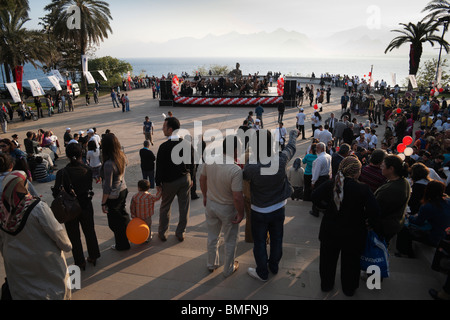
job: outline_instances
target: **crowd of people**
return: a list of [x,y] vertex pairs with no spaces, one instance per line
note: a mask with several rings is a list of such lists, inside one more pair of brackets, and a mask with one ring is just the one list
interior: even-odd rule
[[[23,251],[6,250],[23,228],[31,228],[47,245],[38,250],[43,255],[51,251],[59,253],[53,261],[45,261],[61,271],[66,264],[62,251],[72,251],[75,264],[84,270],[87,264],[95,265],[100,256],[93,217],[93,182],[102,183],[101,208],[114,235],[113,250],[126,251],[131,247],[125,230],[132,218],[142,218],[151,230],[156,201],[161,201],[157,234],[160,241],[168,241],[172,202],[177,196],[179,219],[174,235],[180,242],[184,241],[190,213],[190,202],[196,199],[196,180],[200,182],[208,233],[206,267],[211,273],[219,268],[219,238],[223,232],[225,246],[223,276],[229,277],[240,267],[236,258],[239,224],[246,218],[246,241],[252,243],[255,266],[247,270],[249,276],[263,282],[278,271],[283,252],[283,233],[287,200],[311,202],[311,216],[322,217],[319,237],[321,289],[326,293],[334,288],[337,263],[341,257],[341,281],[344,294],[352,297],[359,286],[360,274],[359,260],[365,245],[368,230],[373,229],[390,248],[395,248],[396,255],[414,257],[413,241],[419,241],[436,248],[450,226],[449,172],[450,158],[450,129],[445,126],[450,119],[446,105],[434,98],[429,101],[424,97],[399,97],[388,91],[377,100],[369,94],[368,121],[358,122],[360,107],[352,109],[351,98],[345,99],[340,119],[333,113],[325,120],[317,109],[309,120],[302,106],[296,115],[296,130],[289,131],[283,126],[285,108],[280,107],[274,136],[265,128],[263,120],[264,109],[261,105],[248,113],[239,129],[255,133],[245,136],[259,141],[257,150],[246,149],[246,155],[255,154],[256,163],[237,161],[237,154],[241,144],[249,145],[247,141],[231,135],[223,142],[223,153],[214,155],[226,161],[195,165],[193,145],[176,135],[182,124],[171,112],[164,120],[163,133],[167,139],[154,155],[149,146],[153,144],[153,124],[147,116],[143,125],[144,144],[140,151],[142,178],[137,181],[138,193],[132,196],[129,211],[126,206],[129,192],[125,177],[128,162],[118,138],[108,130],[100,137],[95,128],[73,133],[67,128],[60,147],[58,138],[50,131],[28,132],[22,146],[17,135],[0,141],[0,164],[3,195],[0,213],[1,243],[12,298],[44,298],[61,299],[70,297],[66,284],[67,273],[23,275],[20,270],[29,267],[20,262],[22,252],[35,248],[29,236],[19,237]],[[47,204],[39,200],[33,187],[35,183],[54,182],[53,193],[55,197],[61,187],[74,189],[83,206],[83,214],[75,220],[65,224],[65,230],[56,222]],[[296,158],[298,139],[307,140],[305,126],[311,120],[312,141],[304,156]],[[175,163],[171,156],[175,148],[181,147],[192,149],[190,161]],[[50,281],[56,294],[50,297],[45,290],[40,292],[23,289],[40,281]],[[70,164],[57,171],[58,148],[63,147]],[[261,160],[268,157],[279,166],[272,175],[260,174],[268,165]],[[411,155],[400,149],[405,137],[410,138]],[[85,258],[79,228],[81,224],[89,256]],[[436,296],[441,299],[449,299],[448,284]],[[44,218],[49,229],[45,233],[35,226]],[[271,150],[273,138],[279,144],[280,152],[263,153]],[[379,123],[371,117],[378,110],[370,101],[382,112]],[[377,136],[384,122],[387,132],[381,137]],[[413,102],[420,105],[416,113],[412,111]],[[267,149],[260,148],[260,141],[267,142]],[[30,215],[30,224],[21,215]],[[146,242],[152,240],[152,232]],[[206,147],[202,140],[202,151]]]

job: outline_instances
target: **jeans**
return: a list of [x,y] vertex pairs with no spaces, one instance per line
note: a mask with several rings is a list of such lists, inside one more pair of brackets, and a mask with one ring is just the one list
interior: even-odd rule
[[[253,251],[256,264],[256,271],[260,278],[265,280],[268,279],[269,268],[274,275],[278,272],[278,268],[282,255],[282,246],[284,230],[285,212],[285,207],[282,208],[270,213],[262,213],[252,210],[251,215],[252,232],[254,243]],[[268,256],[266,243],[267,239],[267,233],[269,233],[270,239],[270,255]]]
[[155,178],[154,171],[148,171],[142,170],[143,180],[149,180],[150,184],[150,188],[153,189],[155,188]]
[[52,174],[50,174],[45,178],[37,181],[40,183],[45,183],[54,181],[56,178],[56,176]]

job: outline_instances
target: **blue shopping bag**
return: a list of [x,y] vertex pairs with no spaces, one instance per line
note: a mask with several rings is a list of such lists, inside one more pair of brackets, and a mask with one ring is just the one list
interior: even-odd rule
[[389,270],[389,255],[385,241],[380,240],[378,236],[373,230],[368,232],[365,248],[361,256],[360,262],[361,270],[366,272],[369,267],[374,265],[379,267],[381,271],[381,278],[389,278],[390,275]]

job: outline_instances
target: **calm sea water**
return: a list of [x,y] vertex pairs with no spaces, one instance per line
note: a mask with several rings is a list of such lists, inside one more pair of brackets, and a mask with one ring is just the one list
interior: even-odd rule
[[[121,59],[128,62],[133,66],[133,75],[138,75],[142,74],[146,75],[159,77],[168,73],[173,73],[179,75],[183,72],[193,75],[198,68],[202,67],[209,71],[210,66],[215,65],[228,66],[229,70],[234,70],[236,63],[240,63],[243,74],[253,74],[258,72],[262,75],[272,72],[279,72],[284,75],[301,76],[308,76],[314,72],[317,78],[326,73],[364,77],[365,74],[368,77],[373,65],[373,73],[375,81],[384,79],[389,85],[393,85],[392,73],[396,75],[396,83],[402,86],[406,82],[405,79],[409,73],[409,57],[397,57],[388,55],[381,57],[327,58],[284,58],[280,59],[274,58],[240,58],[236,57],[218,58],[128,58]],[[38,70],[34,69],[30,64],[24,67],[24,80],[39,79],[43,87],[52,87],[45,74]],[[423,57],[422,62],[428,59],[433,57]]]

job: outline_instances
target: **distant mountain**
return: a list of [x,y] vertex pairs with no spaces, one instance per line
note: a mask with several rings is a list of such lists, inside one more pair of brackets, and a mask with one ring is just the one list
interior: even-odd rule
[[[210,34],[200,39],[191,37],[185,37],[160,43],[152,42],[129,42],[125,40],[121,43],[110,44],[105,50],[113,51],[116,56],[127,57],[180,57],[199,57],[203,56],[214,57],[236,56],[243,57],[295,57],[342,56],[385,56],[384,51],[390,42],[396,35],[386,27],[375,30],[370,30],[366,27],[359,27],[335,33],[328,37],[311,39],[305,34],[294,31],[287,31],[281,28],[271,32],[261,32],[249,34],[242,34],[233,32],[218,36]],[[407,45],[397,50],[393,50],[389,55],[406,55],[410,49]]]

